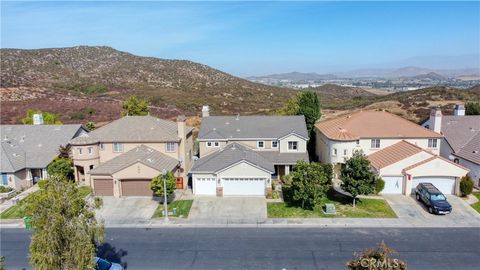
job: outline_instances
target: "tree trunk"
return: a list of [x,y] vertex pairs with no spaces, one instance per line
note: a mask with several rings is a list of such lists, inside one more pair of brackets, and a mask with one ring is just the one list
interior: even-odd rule
[[302,209],[306,209],[304,207],[304,201],[306,200],[302,200]]
[[356,205],[356,199],[354,196],[353,201],[353,206],[355,209]]

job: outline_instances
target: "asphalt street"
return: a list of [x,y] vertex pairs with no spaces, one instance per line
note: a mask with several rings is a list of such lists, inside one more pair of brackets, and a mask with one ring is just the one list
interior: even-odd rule
[[[405,229],[381,228],[359,229],[346,228],[342,229],[334,228],[261,228],[189,228],[133,229],[106,229],[106,241],[99,249],[98,255],[123,265],[127,269],[339,269],[344,269],[345,261],[354,258],[353,252],[372,247],[383,240],[390,246],[399,252],[399,257],[406,261],[410,269],[478,269],[480,257],[480,228],[431,229],[425,228],[409,228]],[[1,255],[6,257],[6,269],[32,269],[28,264],[28,247],[31,233],[20,229],[1,229]]]

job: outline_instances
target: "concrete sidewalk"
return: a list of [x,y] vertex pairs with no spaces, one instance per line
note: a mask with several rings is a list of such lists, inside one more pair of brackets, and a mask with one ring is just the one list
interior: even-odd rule
[[27,189],[21,193],[17,195],[9,200],[6,201],[1,204],[0,205],[0,213],[1,213],[9,208],[14,205],[17,200],[18,200],[18,202],[22,200],[30,194],[39,190],[38,184],[35,184],[35,185]]

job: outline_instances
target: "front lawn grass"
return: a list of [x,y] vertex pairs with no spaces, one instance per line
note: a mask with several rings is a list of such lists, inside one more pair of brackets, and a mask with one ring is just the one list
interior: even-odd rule
[[[282,202],[268,203],[267,206],[268,218],[320,218],[325,217],[348,218],[396,218],[397,216],[387,202],[381,199],[357,199],[355,208],[353,207],[351,198],[342,195],[334,191],[330,191],[327,196],[327,197],[322,200],[318,208],[311,210],[306,210],[296,205],[292,205],[286,202]],[[336,210],[336,214],[332,215],[326,214],[322,211],[326,203],[334,203]]]
[[31,201],[32,201],[36,198],[34,197],[39,195],[38,191],[29,195],[18,203],[18,204],[12,206],[4,211],[4,212],[0,213],[0,219],[19,219],[23,218],[26,214],[26,211]]
[[471,205],[473,209],[474,208],[479,214],[480,212],[480,192],[477,192],[472,194],[477,197],[479,200],[479,201]]
[[[193,202],[193,200],[177,200],[168,204],[168,211],[170,214],[173,210],[173,208],[176,208],[176,215],[168,215],[170,216],[187,218],[191,207]],[[153,218],[163,218],[163,213],[162,215],[163,208],[163,204],[160,204],[155,211],[152,217]]]

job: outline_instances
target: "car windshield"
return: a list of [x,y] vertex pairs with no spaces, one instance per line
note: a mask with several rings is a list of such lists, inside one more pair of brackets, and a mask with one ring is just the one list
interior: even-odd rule
[[112,264],[112,263],[109,262],[105,260],[99,258],[96,263],[96,270],[109,270]]
[[431,200],[436,201],[442,201],[446,200],[445,196],[442,194],[432,194],[431,196]]

